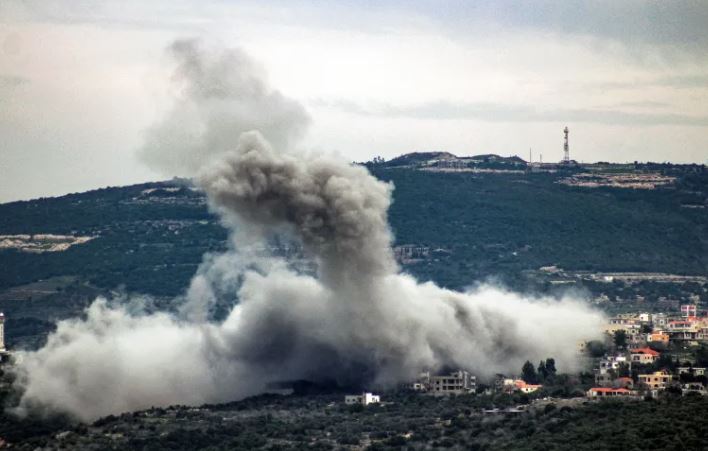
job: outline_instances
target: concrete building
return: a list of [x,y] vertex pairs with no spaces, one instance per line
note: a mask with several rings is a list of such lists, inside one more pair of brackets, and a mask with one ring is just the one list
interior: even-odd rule
[[659,343],[668,344],[670,340],[670,336],[662,331],[659,330],[648,334],[646,339],[647,343]]
[[651,389],[663,390],[670,384],[673,379],[672,375],[665,371],[659,371],[649,374],[644,374],[638,375],[639,383]]
[[666,327],[669,321],[668,316],[664,313],[654,313],[651,318],[653,327],[656,329],[662,329]]
[[428,388],[425,383],[421,382],[410,382],[412,383],[407,383],[402,385],[402,388],[406,390],[410,390],[418,392],[425,392],[429,389]]
[[697,315],[697,306],[694,304],[685,304],[680,306],[682,316],[685,318],[695,318]]
[[706,374],[706,368],[696,367],[678,367],[677,370],[679,375],[684,374],[691,374],[695,376],[705,376]]
[[430,376],[429,373],[424,373],[422,382],[425,383],[425,376],[427,376],[427,385],[431,393],[439,395],[457,395],[473,393],[476,391],[476,376],[470,375],[469,371],[459,370],[446,375],[442,375]]
[[626,356],[620,355],[615,356],[605,356],[600,360],[598,368],[595,369],[595,384],[600,387],[611,387],[619,374],[621,367],[626,366],[628,369],[630,365]]
[[627,357],[622,355],[618,355],[616,356],[607,356],[601,359],[599,363],[599,370],[600,374],[604,374],[612,370],[616,371],[620,369],[620,367],[624,365],[628,365]]
[[360,404],[365,405],[380,403],[380,396],[367,392],[365,392],[359,395],[345,395],[345,404],[349,405]]
[[613,318],[608,325],[605,326],[604,330],[608,335],[612,336],[618,331],[624,331],[629,341],[635,341],[639,338],[641,338],[641,326],[638,321],[620,318]]
[[630,354],[632,363],[650,364],[657,360],[660,355],[660,353],[650,348],[647,347],[631,350]]

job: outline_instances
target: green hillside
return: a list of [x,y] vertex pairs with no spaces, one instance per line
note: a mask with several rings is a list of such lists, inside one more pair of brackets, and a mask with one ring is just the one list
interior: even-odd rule
[[[457,289],[491,278],[520,291],[551,292],[573,288],[585,289],[590,297],[609,299],[603,306],[609,309],[634,307],[657,310],[675,308],[679,302],[708,303],[706,278],[708,273],[708,170],[703,166],[644,166],[631,169],[632,174],[659,174],[674,181],[654,189],[570,186],[560,182],[589,169],[576,167],[538,171],[519,170],[516,159],[500,160],[480,171],[452,171],[418,170],[416,159],[431,154],[418,154],[400,159],[410,166],[402,168],[379,163],[368,165],[374,175],[396,185],[390,219],[404,270],[424,279]],[[0,250],[0,309],[13,319],[6,324],[11,344],[14,339],[35,347],[55,320],[77,314],[97,295],[119,291],[154,295],[156,308],[169,308],[170,298],[183,292],[205,253],[223,251],[227,234],[214,215],[209,212],[203,195],[181,179],[173,181],[103,189],[79,194],[0,205],[0,244],[19,235],[52,234],[89,239],[65,250],[39,253],[6,246]],[[620,272],[659,273],[691,277],[677,281],[648,278],[630,282],[600,280],[596,274]],[[52,245],[52,241],[37,243],[35,237],[26,237],[41,249]],[[601,169],[607,173],[627,172],[625,166]],[[496,170],[505,163],[514,171]],[[415,250],[409,255],[401,250],[408,247]]]

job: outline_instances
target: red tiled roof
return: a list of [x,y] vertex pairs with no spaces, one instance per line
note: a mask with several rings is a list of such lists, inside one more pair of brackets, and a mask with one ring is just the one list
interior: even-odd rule
[[660,353],[648,347],[644,347],[646,348],[641,348],[635,349],[630,352],[633,354],[646,354],[654,356],[658,356],[661,354]]
[[599,387],[595,387],[590,389],[592,391],[603,393],[617,392],[618,393],[630,393],[630,390],[629,390],[625,388],[613,388]]

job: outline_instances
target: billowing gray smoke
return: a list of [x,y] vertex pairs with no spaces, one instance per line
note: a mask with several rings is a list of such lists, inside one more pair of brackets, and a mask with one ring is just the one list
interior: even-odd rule
[[[465,367],[484,377],[497,372],[517,372],[526,358],[535,361],[552,355],[565,370],[576,367],[576,343],[597,336],[603,318],[576,300],[529,299],[488,285],[463,293],[443,289],[431,283],[422,284],[400,271],[392,256],[387,214],[392,187],[375,179],[363,168],[326,155],[295,153],[270,144],[259,131],[248,131],[233,142],[233,150],[213,160],[199,172],[197,180],[225,224],[232,229],[233,249],[205,260],[186,295],[181,315],[136,315],[99,299],[92,305],[85,320],[63,321],[42,350],[21,355],[20,382],[24,390],[22,409],[45,408],[68,411],[84,419],[156,405],[226,401],[261,392],[272,382],[302,379],[319,380],[334,379],[344,384],[393,384],[412,379],[420,370]],[[315,273],[302,273],[286,259],[267,255],[268,239],[276,233],[300,242],[318,269]],[[224,321],[210,322],[205,311],[219,298],[239,299]]]
[[169,176],[191,176],[208,161],[232,149],[241,133],[256,129],[262,131],[278,149],[286,148],[303,136],[310,121],[305,109],[297,102],[287,98],[269,87],[262,69],[247,55],[239,49],[222,50],[208,49],[202,42],[194,40],[178,40],[168,48],[169,54],[177,63],[172,79],[175,96],[171,109],[164,118],[148,130],[143,148],[139,152],[139,156],[148,166]]

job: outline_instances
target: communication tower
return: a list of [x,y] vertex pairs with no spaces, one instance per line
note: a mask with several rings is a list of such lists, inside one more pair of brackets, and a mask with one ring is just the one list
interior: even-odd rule
[[568,140],[569,130],[567,126],[564,129],[564,151],[563,164],[568,164],[570,163],[569,152],[569,144]]

